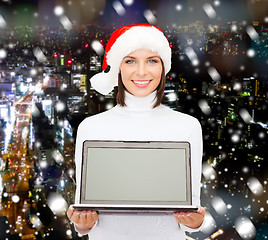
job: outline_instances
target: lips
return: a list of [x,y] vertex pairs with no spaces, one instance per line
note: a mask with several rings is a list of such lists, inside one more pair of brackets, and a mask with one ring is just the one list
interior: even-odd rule
[[133,80],[134,83],[139,84],[146,84],[150,82],[150,80],[146,81],[137,81]]
[[132,82],[133,82],[135,86],[142,88],[147,87],[150,83],[152,80],[132,80]]

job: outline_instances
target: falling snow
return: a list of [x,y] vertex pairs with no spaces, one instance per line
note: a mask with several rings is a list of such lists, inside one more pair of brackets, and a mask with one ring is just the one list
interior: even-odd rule
[[120,1],[114,1],[113,3],[113,7],[115,11],[116,11],[118,15],[122,16],[126,14],[126,11],[124,7],[121,3]]
[[148,22],[149,23],[153,25],[155,25],[157,22],[157,20],[155,16],[151,10],[148,9],[144,11],[144,16]]
[[57,216],[61,216],[65,215],[66,210],[67,212],[68,205],[66,201],[62,196],[62,195],[55,193],[50,193],[48,197],[48,205],[52,212],[56,214]]
[[243,239],[254,239],[256,233],[256,229],[254,225],[252,223],[250,219],[244,216],[240,216],[242,217],[238,217],[235,222],[235,228],[236,230]]
[[[220,24],[214,24],[215,20],[220,20],[225,6],[224,1],[215,0],[200,6],[200,10],[210,24],[190,24],[183,26],[174,21],[165,29],[173,49],[178,45],[178,53],[174,58],[179,60],[181,66],[189,64],[187,71],[192,72],[190,76],[179,75],[181,70],[169,75],[168,82],[177,83],[172,87],[179,91],[166,93],[166,98],[171,107],[178,106],[185,112],[198,117],[202,124],[204,136],[204,149],[202,177],[202,195],[201,204],[207,208],[202,236],[195,239],[204,239],[210,235],[210,239],[215,239],[220,235],[224,235],[220,239],[228,239],[225,229],[231,229],[243,239],[268,239],[267,226],[267,213],[268,209],[267,190],[267,175],[262,174],[268,157],[257,147],[263,142],[267,142],[267,121],[257,121],[256,112],[251,110],[255,107],[266,112],[267,102],[259,104],[256,99],[267,96],[267,92],[257,92],[262,88],[260,80],[265,74],[260,71],[259,63],[263,59],[268,64],[265,45],[267,45],[265,31],[261,31],[256,27],[258,23],[247,20],[241,21],[230,21],[226,27],[227,31],[221,30]],[[90,15],[107,17],[105,9],[89,8],[86,1],[75,2],[70,0],[64,5],[51,8],[51,13],[61,26],[49,31],[48,37],[38,33],[41,40],[37,45],[32,43],[31,35],[25,30],[20,30],[25,38],[29,37],[28,43],[23,47],[22,56],[29,58],[34,55],[32,65],[36,61],[40,64],[46,64],[52,56],[48,43],[60,39],[65,39],[55,44],[53,51],[66,40],[68,46],[66,54],[72,54],[72,60],[77,57],[70,49],[72,33],[81,43],[75,51],[79,56],[88,50],[101,58],[104,53],[104,36],[99,29],[90,37],[86,28],[81,30],[87,34],[83,40],[77,32],[75,24],[79,21],[72,14],[72,9],[78,6],[90,9]],[[56,184],[58,193],[50,193],[43,207],[48,207],[53,214],[54,220],[64,217],[70,202],[64,194],[73,195],[74,189],[64,192],[67,182],[75,183],[75,168],[73,167],[59,173],[59,177]],[[0,17],[0,30],[8,33],[9,41],[0,45],[0,62],[5,62],[17,50],[21,40],[16,39],[17,31],[9,30],[9,19],[1,12]],[[52,149],[49,158],[42,159],[41,155],[36,157],[38,161],[38,171],[45,171],[52,166],[52,161],[59,166],[64,165],[65,161],[73,161],[74,155],[67,157],[63,150]],[[137,7],[135,0],[115,0],[111,5],[113,16],[123,19],[134,13],[133,9]],[[163,24],[159,18],[161,9],[147,9],[139,9],[138,14],[144,21],[154,25]],[[38,237],[39,232],[44,226],[41,212],[29,213],[29,220],[36,230],[34,234]],[[192,16],[197,9],[189,4],[188,9],[182,4],[173,4],[174,16],[179,17],[187,10]],[[196,93],[193,86],[187,85],[192,81],[191,76],[199,77],[198,82],[210,82],[202,87],[205,94],[201,97],[196,97],[202,92],[198,88]],[[66,102],[61,100],[54,101],[54,111],[62,115],[69,110]],[[23,202],[20,195],[3,192],[0,197],[11,199],[10,203],[19,204]],[[96,101],[103,105],[103,110],[108,110],[114,107],[114,102],[107,102],[105,96],[96,96]],[[31,110],[24,113],[30,113],[34,119],[43,116],[42,107],[38,109],[33,103]],[[43,69],[34,68],[28,68],[29,77],[34,79],[43,75]],[[42,17],[48,21],[53,17],[48,15],[42,16],[42,12],[32,11],[32,15],[36,22]],[[232,56],[238,56],[242,61],[232,62],[220,61],[221,56]],[[45,143],[37,138],[33,145],[39,152],[44,151]],[[41,189],[45,181],[44,176],[40,175],[35,180],[35,186]],[[55,128],[64,129],[66,124],[62,119],[54,119]],[[66,136],[66,132],[62,132],[53,137],[55,143],[61,142]],[[41,201],[42,196],[40,191],[36,189],[32,203]],[[25,141],[29,134],[28,128],[21,131],[21,140]],[[216,54],[217,60],[204,57],[206,53]],[[69,86],[65,83],[58,88],[63,92],[67,91]],[[236,79],[236,72],[251,80]],[[68,229],[63,233],[68,237],[72,236],[73,230]],[[243,95],[249,94],[246,104],[240,101]],[[55,229],[51,228],[42,237],[47,238]],[[9,75],[14,78],[19,75],[17,70]],[[74,136],[69,136],[70,143],[75,143]],[[263,16],[262,20],[267,24],[268,16]],[[184,42],[179,39],[178,35],[183,35]],[[245,57],[251,64],[246,63],[241,56]],[[225,36],[222,40],[217,37],[221,34]],[[47,186],[52,192],[55,186]],[[86,42],[90,48],[84,50]],[[252,86],[246,86],[250,82],[255,82]],[[18,9],[13,16],[19,16]],[[221,80],[229,82],[223,90],[225,82]],[[202,79],[204,71],[207,77]],[[205,37],[209,43],[202,41]],[[231,90],[235,97],[229,95]],[[248,39],[250,43],[243,45]],[[23,214],[28,210],[22,209]],[[211,48],[205,50],[206,45]],[[255,4],[259,1],[250,1]],[[252,95],[251,90],[256,90]],[[5,125],[1,122],[0,127]],[[30,10],[25,8],[25,12]],[[22,233],[17,234],[22,237]]]
[[102,45],[98,40],[94,40],[91,44],[91,46],[96,53],[101,56],[102,55],[104,54],[104,49]]
[[7,51],[4,49],[0,49],[0,59],[3,59],[7,57]]
[[39,47],[36,47],[33,51],[34,56],[36,57],[38,61],[42,63],[46,61],[47,59],[43,52],[42,51]]
[[197,66],[199,63],[199,61],[197,55],[193,49],[194,48],[188,47],[187,47],[185,51],[185,53],[189,59],[192,63],[193,66]]
[[62,25],[65,29],[69,31],[70,30],[73,28],[72,22],[70,20],[67,16],[63,15],[59,17],[59,19]]
[[5,20],[2,16],[1,14],[0,16],[0,28],[2,29],[6,28],[7,24]]
[[252,40],[253,41],[260,39],[259,38],[259,36],[257,32],[253,26],[247,26],[246,31],[249,36]]
[[214,18],[216,17],[216,12],[212,6],[210,5],[212,4],[207,3],[203,5],[203,9],[208,16],[208,17],[213,19]]
[[57,6],[54,8],[54,12],[56,16],[60,16],[63,15],[64,11],[64,8],[61,6]]
[[220,75],[216,69],[215,67],[209,67],[208,72],[208,73],[212,79],[216,82],[221,80],[221,76]]

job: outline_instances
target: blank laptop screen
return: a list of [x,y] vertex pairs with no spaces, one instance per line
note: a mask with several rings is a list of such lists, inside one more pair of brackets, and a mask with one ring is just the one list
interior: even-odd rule
[[86,160],[83,170],[86,174],[84,175],[85,187],[82,200],[86,203],[97,202],[108,203],[106,202],[116,203],[133,202],[143,204],[149,202],[163,202],[172,204],[180,202],[188,202],[187,197],[187,177],[186,150],[182,148],[173,149],[165,148],[161,149],[153,148],[108,148],[88,147],[84,153]]

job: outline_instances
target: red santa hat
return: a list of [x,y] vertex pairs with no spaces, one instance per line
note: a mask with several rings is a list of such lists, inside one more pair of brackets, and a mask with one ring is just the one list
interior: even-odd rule
[[152,25],[146,24],[138,24],[134,25],[126,25],[114,31],[109,40],[106,46],[104,58],[102,67],[103,71],[95,75],[90,79],[91,85],[95,90],[104,95],[105,95],[112,91],[114,87],[118,85],[118,74],[120,70],[120,65],[124,57],[128,55],[132,52],[138,49],[147,49],[156,52],[161,58],[163,62],[165,74],[169,73],[171,66],[171,49],[169,43],[167,39],[164,35],[162,30]]

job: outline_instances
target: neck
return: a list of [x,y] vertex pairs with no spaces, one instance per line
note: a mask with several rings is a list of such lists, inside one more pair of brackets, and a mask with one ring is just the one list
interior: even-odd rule
[[144,97],[141,97],[135,96],[125,91],[125,98],[126,108],[130,109],[128,110],[139,111],[143,111],[152,110],[154,105],[156,101],[156,89],[155,91],[148,95]]

